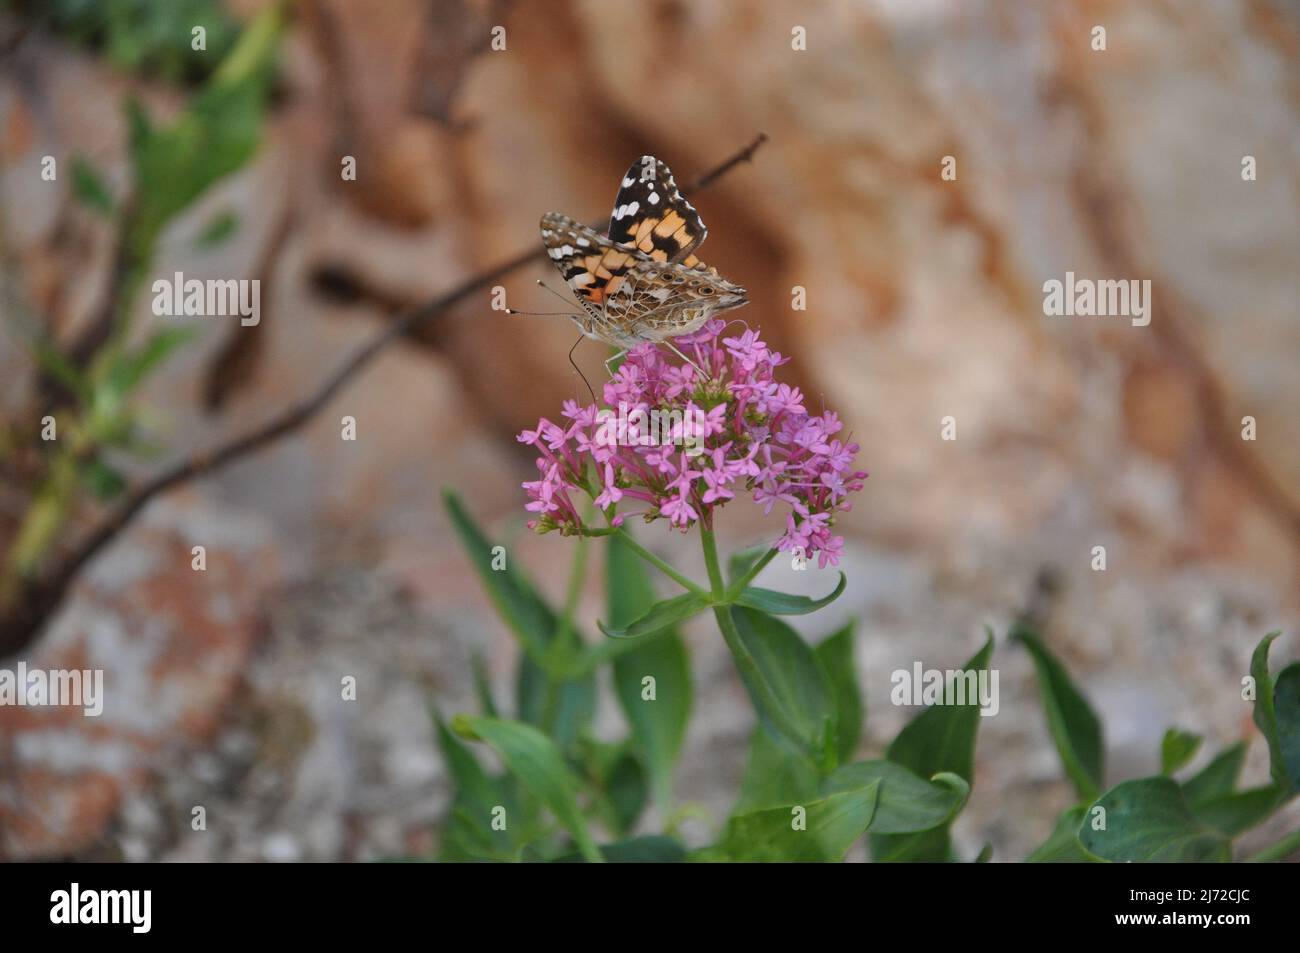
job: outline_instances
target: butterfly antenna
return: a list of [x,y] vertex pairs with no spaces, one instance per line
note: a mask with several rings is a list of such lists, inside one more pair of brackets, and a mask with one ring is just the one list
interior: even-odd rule
[[574,360],[573,356],[574,352],[578,346],[583,340],[585,336],[581,334],[570,349],[568,356],[569,363],[583,380],[591,396],[593,405],[598,402],[590,383]]
[[536,279],[536,284],[566,303],[566,305],[570,304],[569,300],[559,293],[555,291],[547,285],[540,279]]
[[[580,318],[580,316],[570,311],[560,312],[541,312],[523,311],[516,309],[506,308],[504,313],[511,314],[517,314],[537,316],[565,316],[573,318]],[[539,279],[535,282],[540,286],[554,295],[568,306],[571,302],[552,289]]]

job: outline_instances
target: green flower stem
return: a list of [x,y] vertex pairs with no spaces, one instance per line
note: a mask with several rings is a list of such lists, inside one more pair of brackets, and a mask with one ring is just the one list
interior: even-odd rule
[[543,692],[542,723],[549,730],[553,728],[565,669],[574,655],[574,643],[575,630],[573,622],[585,577],[589,545],[586,539],[579,537],[573,557],[563,610],[542,666],[546,676]]
[[1292,832],[1273,844],[1248,858],[1248,862],[1255,863],[1272,862],[1279,861],[1300,850],[1300,830]]
[[570,572],[563,611],[558,623],[550,655],[562,658],[566,657],[571,647],[570,643],[575,631],[573,623],[586,574],[586,569],[589,546],[586,539],[580,537],[577,541]]
[[778,554],[778,549],[772,548],[767,551],[744,575],[731,586],[727,593],[728,601],[733,601]]
[[706,592],[702,588],[662,559],[636,541],[631,535],[621,528],[613,528],[613,534],[618,536],[635,552],[645,560],[657,568],[687,590],[698,593]]
[[703,552],[711,588],[711,595],[716,603],[726,602],[726,594],[713,531],[702,527],[701,534]]
[[788,719],[785,706],[778,700],[770,684],[764,677],[755,660],[742,640],[734,619],[725,589],[713,531],[702,529],[701,537],[704,557],[710,580],[714,600],[713,613],[742,679],[758,711],[767,713],[778,731],[792,738],[799,738],[799,728]]

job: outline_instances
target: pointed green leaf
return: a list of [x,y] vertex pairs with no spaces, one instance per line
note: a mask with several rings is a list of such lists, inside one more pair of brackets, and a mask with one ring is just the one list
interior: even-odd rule
[[1278,752],[1281,760],[1281,772],[1291,793],[1300,792],[1300,662],[1295,662],[1283,669],[1274,680],[1273,701]]
[[579,770],[585,791],[589,792],[588,804],[593,807],[610,833],[618,837],[625,837],[635,825],[648,800],[649,785],[646,771],[638,755],[629,742],[606,743],[585,735],[579,742],[571,762]]
[[1083,805],[1071,808],[1061,815],[1055,828],[1049,838],[1025,859],[1025,863],[1068,863],[1093,862],[1097,860],[1086,852],[1079,841],[1078,832],[1087,811]]
[[941,827],[955,817],[965,803],[970,788],[956,775],[941,773],[932,781],[925,780],[901,765],[885,760],[870,760],[846,765],[836,770],[821,783],[821,794],[826,795],[846,790],[860,789],[877,782],[880,786],[875,817],[872,826],[873,833],[882,835],[915,833]]
[[1256,647],[1250,663],[1250,674],[1254,681],[1255,697],[1253,719],[1268,744],[1270,756],[1270,772],[1275,782],[1286,784],[1282,753],[1278,740],[1272,677],[1269,672],[1268,657],[1270,646],[1280,633],[1274,632],[1266,635]]
[[[954,773],[969,782],[973,779],[974,754],[981,709],[977,698],[964,705],[934,705],[927,708],[909,722],[890,745],[886,755],[890,760],[908,767],[919,776],[928,777],[943,771]],[[994,644],[992,634],[988,633],[985,645],[961,667],[963,672],[987,670]]]
[[1232,792],[1203,800],[1191,806],[1194,814],[1205,824],[1230,837],[1234,837],[1266,820],[1282,804],[1287,800],[1286,792],[1275,783],[1238,792]]
[[[595,684],[590,673],[570,678],[549,678],[542,666],[549,664],[548,651],[557,633],[559,620],[555,612],[536,592],[524,574],[508,560],[503,570],[492,570],[493,546],[468,514],[457,496],[449,491],[444,494],[444,503],[453,525],[490,599],[510,631],[515,635],[525,652],[518,671],[516,691],[519,717],[530,724],[543,725],[562,746],[569,747],[590,720],[595,706]],[[584,641],[580,633],[573,633],[573,640],[580,645]]]
[[761,719],[768,728],[791,744],[823,770],[833,769],[836,758],[837,716],[832,685],[812,649],[788,625],[773,617],[746,607],[734,606],[720,611],[731,612],[747,665],[737,666]]
[[788,805],[732,816],[719,843],[701,854],[701,859],[743,862],[840,862],[853,844],[871,825],[876,810],[879,782],[873,782],[865,787],[835,793],[801,805]]
[[1245,758],[1246,745],[1240,742],[1224,750],[1196,774],[1183,783],[1183,788],[1186,799],[1194,808],[1202,802],[1225,796],[1233,792]]
[[1270,675],[1268,663],[1269,648],[1280,633],[1275,632],[1268,635],[1260,642],[1252,656],[1251,675],[1255,683],[1254,721],[1268,743],[1270,758],[1270,774],[1278,785],[1292,793],[1300,791],[1300,662],[1292,663],[1274,678]]
[[1081,797],[1089,800],[1097,798],[1103,781],[1104,752],[1101,723],[1087,701],[1074,685],[1065,669],[1034,633],[1020,626],[1011,635],[1011,640],[1021,642],[1029,650],[1037,672],[1041,694],[1050,733],[1066,772]]
[[[529,821],[529,811],[501,779],[490,777],[482,768],[473,754],[448,728],[435,712],[435,731],[452,786],[452,802],[440,831],[441,848],[440,857],[445,861],[492,860],[508,862],[516,858],[519,851],[537,832]],[[494,829],[493,813],[497,808],[505,809],[507,821],[505,829]]]
[[452,727],[461,736],[487,743],[500,755],[510,773],[535,797],[544,804],[573,837],[581,854],[590,862],[599,862],[601,858],[577,802],[578,783],[554,743],[534,727],[520,722],[463,714],[453,718]]
[[[1118,862],[1225,862],[1231,858],[1228,838],[1200,821],[1191,811],[1178,784],[1168,777],[1158,776],[1124,782],[1108,790],[1089,810],[1080,826],[1078,836],[1085,850],[1103,859]],[[1093,810],[1097,805],[1104,809],[1104,830],[1093,822]]]
[[818,644],[813,651],[828,677],[837,714],[837,750],[840,763],[848,763],[855,753],[862,733],[864,712],[853,655],[855,622],[851,620],[848,624]]
[[795,803],[804,803],[817,797],[820,777],[817,767],[807,755],[789,742],[785,742],[769,728],[760,722],[753,731],[739,796],[732,813],[738,814]]
[[1171,776],[1191,761],[1198,750],[1202,741],[1201,736],[1179,730],[1175,728],[1169,728],[1163,737],[1161,747],[1161,773]]
[[138,387],[151,371],[161,364],[174,350],[195,338],[197,333],[194,327],[164,327],[155,332],[137,349],[120,353],[108,368],[104,386],[110,390],[115,400],[128,395]]
[[605,635],[611,638],[626,639],[642,638],[672,627],[691,618],[709,607],[709,596],[705,593],[687,592],[675,597],[655,603],[624,627],[620,628],[598,622],[598,626]]
[[735,603],[774,615],[799,615],[811,613],[835,601],[843,592],[847,583],[844,573],[840,571],[838,583],[832,592],[824,597],[815,600],[805,596],[788,594],[756,587],[746,587],[736,598]]
[[[918,776],[932,778],[943,772],[951,773],[969,784],[973,778],[974,754],[981,710],[978,697],[963,705],[932,705],[911,720],[892,742],[886,753],[889,760],[907,767]],[[900,861],[942,862],[952,859],[947,825],[920,833],[896,835],[879,833],[872,836],[872,856],[877,862]],[[990,631],[983,646],[960,670],[977,674],[987,669],[994,642]]]
[[498,711],[492,693],[487,667],[486,659],[480,650],[474,649],[471,653],[471,670],[476,693],[482,714],[491,717],[498,717]]

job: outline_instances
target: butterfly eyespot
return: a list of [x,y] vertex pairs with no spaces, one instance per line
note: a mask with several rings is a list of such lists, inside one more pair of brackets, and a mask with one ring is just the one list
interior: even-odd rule
[[701,293],[704,295],[713,295],[713,289],[707,287],[702,289]]

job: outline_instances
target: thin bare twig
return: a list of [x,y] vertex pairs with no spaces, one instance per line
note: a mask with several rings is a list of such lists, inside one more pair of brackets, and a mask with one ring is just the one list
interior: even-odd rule
[[[256,452],[307,423],[388,346],[477,291],[487,288],[517,269],[546,257],[541,247],[522,253],[469,279],[435,299],[396,318],[347,359],[312,394],[275,417],[220,446],[183,459],[131,491],[123,503],[49,572],[25,582],[0,623],[0,658],[11,655],[32,642],[83,567],[134,520],[150,501],[169,489]],[[768,138],[761,132],[751,143],[687,187],[688,192],[707,188],[742,162],[748,161]]]

